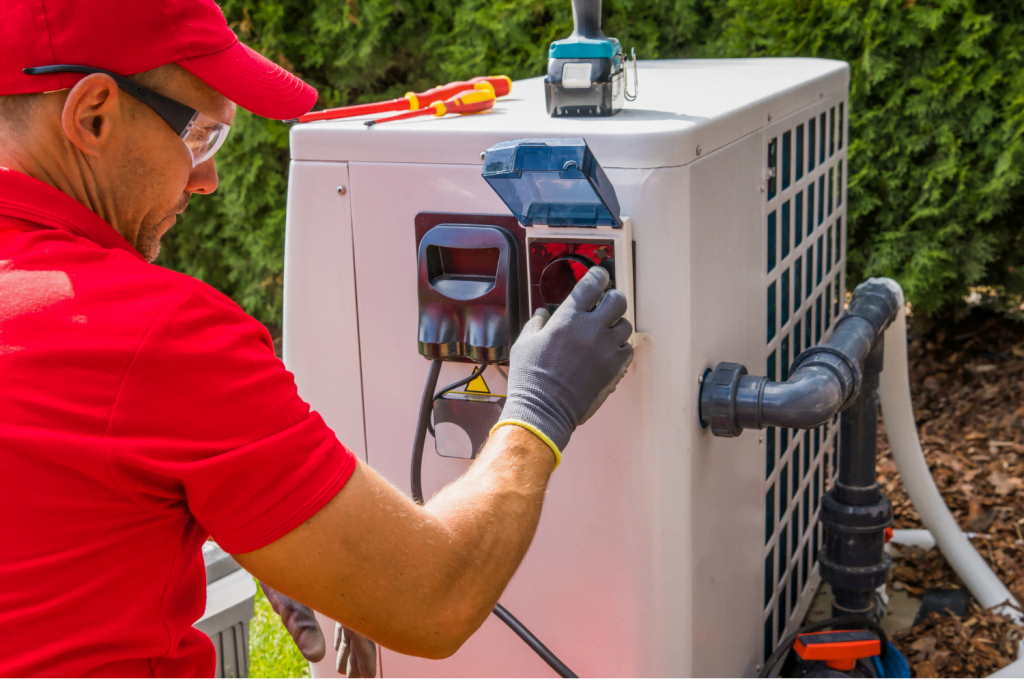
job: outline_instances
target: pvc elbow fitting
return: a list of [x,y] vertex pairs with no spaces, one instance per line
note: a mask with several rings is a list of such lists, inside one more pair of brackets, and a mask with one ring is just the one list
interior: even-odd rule
[[859,392],[863,374],[862,365],[896,315],[902,304],[902,293],[883,279],[872,279],[858,286],[848,311],[838,322],[830,338],[821,345],[808,348],[793,360],[790,379],[778,383],[763,377],[749,375],[744,365],[721,362],[706,376],[701,389],[700,406],[701,424],[709,427],[715,436],[738,437],[745,428],[762,429],[769,426],[804,429],[820,425],[846,408]]

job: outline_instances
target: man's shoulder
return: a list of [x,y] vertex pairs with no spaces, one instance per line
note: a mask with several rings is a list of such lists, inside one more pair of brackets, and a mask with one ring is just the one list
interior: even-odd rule
[[[68,319],[90,323],[74,327],[79,334],[104,337],[115,346],[136,346],[161,318],[182,316],[244,321],[252,321],[233,301],[210,286],[188,275],[145,261],[129,251],[101,247],[85,239],[61,231],[46,230],[21,234],[0,243],[0,280],[13,286],[6,288],[12,295],[0,302],[0,319],[13,318],[40,331],[48,327],[46,320],[63,328],[60,322]],[[55,291],[48,298],[39,286],[44,284]]]
[[86,239],[57,230],[42,230],[19,235],[19,244],[9,243],[0,248],[0,268],[10,271],[62,273],[75,289],[76,296],[89,297],[101,295],[100,302],[114,305],[128,301],[142,302],[159,309],[187,290],[194,297],[206,298],[219,305],[234,305],[230,299],[196,278],[146,261],[127,251],[102,247]]

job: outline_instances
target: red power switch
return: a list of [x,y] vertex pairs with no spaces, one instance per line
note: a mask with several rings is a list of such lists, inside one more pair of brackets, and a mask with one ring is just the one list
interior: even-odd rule
[[866,630],[833,631],[803,634],[797,638],[794,648],[799,656],[804,660],[824,661],[831,668],[840,671],[849,671],[853,669],[858,659],[881,655],[881,642],[873,632]]
[[531,295],[534,309],[544,306],[551,312],[566,299],[577,283],[594,265],[605,267],[611,277],[610,286],[615,287],[614,246],[611,241],[572,242],[540,239],[530,241],[529,253],[531,276]]

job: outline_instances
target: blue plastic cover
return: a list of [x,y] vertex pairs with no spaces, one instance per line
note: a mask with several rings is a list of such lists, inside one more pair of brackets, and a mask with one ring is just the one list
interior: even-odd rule
[[537,224],[558,227],[587,227],[606,226],[621,227],[620,208],[613,186],[584,140],[580,138],[522,139],[499,143],[486,151],[482,176],[498,194],[523,226]]

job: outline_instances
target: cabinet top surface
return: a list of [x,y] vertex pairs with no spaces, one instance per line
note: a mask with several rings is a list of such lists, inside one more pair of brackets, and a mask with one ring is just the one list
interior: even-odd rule
[[[605,168],[653,168],[685,165],[769,124],[828,97],[846,97],[850,70],[844,61],[802,58],[759,58],[722,60],[674,60],[638,62],[639,97],[611,117],[551,117],[546,113],[543,77],[514,81],[511,94],[498,100],[493,110],[478,114],[438,118],[430,116],[366,127],[368,117],[295,125],[291,132],[291,154],[294,161],[375,162],[389,163],[482,164],[481,152],[498,142],[519,138],[584,137]],[[633,71],[631,63],[625,72],[632,91]]]

